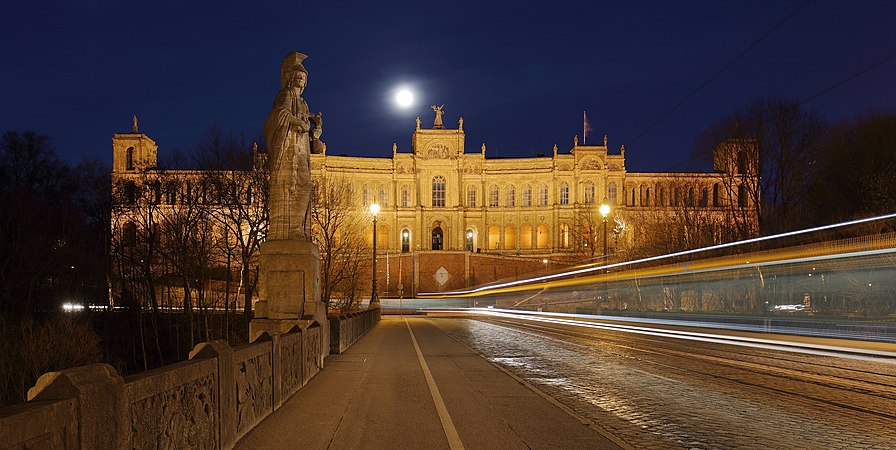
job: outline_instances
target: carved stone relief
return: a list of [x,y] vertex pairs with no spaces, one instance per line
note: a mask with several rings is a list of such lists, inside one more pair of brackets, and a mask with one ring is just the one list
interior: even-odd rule
[[305,338],[304,353],[305,356],[303,362],[305,383],[320,370],[319,363],[321,355],[321,342],[320,327],[313,327],[307,329],[303,334]]
[[463,172],[465,174],[477,174],[481,173],[481,168],[475,165],[468,165],[464,167]]
[[288,398],[301,387],[303,383],[302,356],[302,333],[291,333],[282,336],[280,341],[281,349],[280,355],[281,379],[281,387],[284,398]]
[[427,156],[430,158],[436,158],[445,159],[449,157],[449,151],[448,146],[442,143],[435,143],[428,149]]
[[132,449],[176,449],[183,448],[206,449],[215,449],[217,432],[216,413],[218,407],[217,390],[214,373],[208,375],[132,403],[131,408]]
[[584,161],[583,162],[580,166],[582,170],[597,170],[601,169],[601,165],[599,161],[595,159],[589,159]]
[[238,433],[253,426],[264,417],[266,413],[272,410],[272,388],[271,384],[272,372],[270,353],[264,353],[237,363],[237,371],[235,375],[237,392],[237,429]]

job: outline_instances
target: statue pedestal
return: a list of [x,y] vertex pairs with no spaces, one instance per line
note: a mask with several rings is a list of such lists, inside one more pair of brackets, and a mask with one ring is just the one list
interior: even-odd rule
[[316,245],[308,241],[298,240],[270,240],[261,244],[259,259],[259,299],[254,306],[254,318],[250,323],[249,335],[250,342],[256,340],[264,331],[273,334],[282,334],[288,332],[295,326],[306,329],[316,322],[322,329],[322,355],[329,354],[329,324],[326,314],[326,306],[320,301],[319,266],[319,253]]

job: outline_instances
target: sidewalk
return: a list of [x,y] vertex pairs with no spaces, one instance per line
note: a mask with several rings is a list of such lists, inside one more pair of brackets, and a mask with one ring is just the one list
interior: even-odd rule
[[343,354],[329,357],[327,366],[292,398],[237,443],[236,449],[369,449],[388,448],[421,449],[449,448],[483,449],[568,448],[613,449],[620,447],[603,435],[442,332],[425,317],[384,317],[378,325]]

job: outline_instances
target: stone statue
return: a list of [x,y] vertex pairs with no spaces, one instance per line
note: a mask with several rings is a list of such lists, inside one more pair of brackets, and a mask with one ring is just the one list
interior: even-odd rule
[[579,141],[577,133],[574,137],[574,147],[577,147]]
[[416,118],[416,129],[419,130],[421,126],[421,121],[419,116],[417,117]]
[[463,131],[463,124],[464,122],[463,117],[460,117],[458,122],[458,126],[460,131]]
[[437,107],[434,105],[430,106],[436,114],[434,122],[434,129],[442,129],[443,127],[442,119],[444,103],[442,105]]
[[264,126],[264,133],[268,148],[268,161],[270,172],[269,225],[267,240],[289,239],[294,240],[305,240],[309,238],[306,227],[309,214],[312,185],[310,170],[310,153],[320,153],[326,146],[319,140],[322,130],[322,114],[312,115],[307,104],[301,96],[307,84],[307,71],[301,63],[308,56],[294,51],[286,56],[281,67],[281,86]]
[[138,132],[138,120],[136,115],[134,115],[133,118],[133,128],[132,126],[133,133],[137,134]]
[[481,147],[481,151],[484,156],[486,152],[486,144],[484,143],[482,143]]

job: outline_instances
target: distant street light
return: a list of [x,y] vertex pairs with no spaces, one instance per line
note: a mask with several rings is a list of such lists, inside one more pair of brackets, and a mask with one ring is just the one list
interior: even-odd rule
[[608,250],[607,237],[607,218],[611,211],[611,207],[608,202],[608,199],[605,197],[600,206],[599,211],[602,217],[603,225],[603,253],[605,264]]
[[[605,266],[607,262],[608,244],[607,219],[611,211],[611,207],[606,196],[599,208],[599,212],[602,216],[603,228],[603,262]],[[603,297],[604,301],[609,302],[608,293],[606,281],[604,283],[604,290]],[[599,305],[596,305],[595,312],[599,313]]]
[[373,215],[373,259],[372,282],[372,287],[371,298],[369,303],[369,307],[378,307],[380,303],[379,301],[377,289],[377,275],[376,262],[377,256],[376,252],[377,238],[377,215],[380,210],[380,206],[376,203],[370,204],[370,211]]

